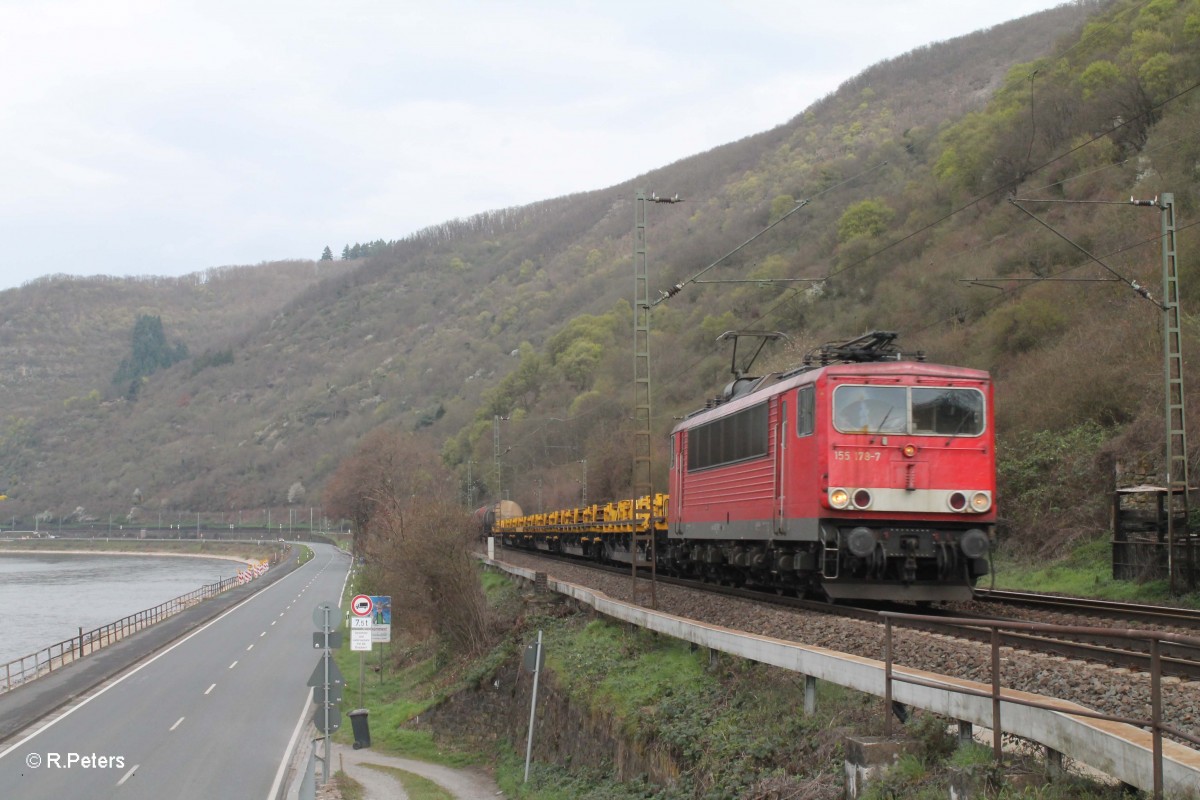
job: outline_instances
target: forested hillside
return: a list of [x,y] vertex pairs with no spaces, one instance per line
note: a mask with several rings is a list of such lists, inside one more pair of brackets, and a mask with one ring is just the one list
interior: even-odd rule
[[[1079,513],[1077,499],[1106,484],[1116,461],[1155,469],[1162,447],[1159,309],[1123,281],[1160,293],[1159,213],[1126,201],[1175,194],[1184,311],[1200,300],[1192,220],[1198,207],[1197,83],[1200,79],[1200,0],[1071,4],[878,64],[770,131],[668,165],[617,186],[451,221],[393,241],[365,231],[370,246],[330,244],[348,260],[250,267],[193,281],[48,280],[0,294],[0,480],[5,516],[60,518],[83,506],[92,515],[127,514],[139,488],[142,514],[220,513],[319,506],[322,486],[364,435],[382,426],[416,433],[458,474],[457,496],[509,496],[528,508],[573,502],[585,486],[590,501],[621,496],[630,486],[633,199],[638,188],[682,201],[649,207],[647,237],[652,288],[684,287],[652,311],[655,430],[665,435],[675,417],[700,405],[726,382],[730,355],[715,337],[736,328],[782,330],[791,342],[766,354],[756,370],[793,363],[813,344],[876,329],[898,330],[906,349],[923,349],[935,360],[990,369],[997,377],[1004,501],[1013,532],[1054,529],[1059,542],[1104,526],[1102,500]],[[169,345],[185,344],[189,358],[141,377],[135,395],[113,382],[140,315],[158,316]],[[1183,353],[1200,346],[1189,315]]]

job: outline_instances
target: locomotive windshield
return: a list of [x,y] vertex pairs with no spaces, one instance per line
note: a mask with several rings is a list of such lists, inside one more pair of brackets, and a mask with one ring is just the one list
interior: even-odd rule
[[977,390],[946,387],[914,387],[845,385],[836,388],[834,394],[834,424],[843,433],[864,433],[960,436],[978,436],[984,431],[985,422],[983,394]]

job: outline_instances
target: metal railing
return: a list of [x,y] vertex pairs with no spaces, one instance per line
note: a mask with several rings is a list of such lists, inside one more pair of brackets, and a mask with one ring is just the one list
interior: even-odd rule
[[0,685],[0,693],[53,672],[72,662],[199,603],[238,585],[239,579],[235,576],[222,579],[158,605],[88,631],[80,627],[77,635],[6,663],[2,666],[3,681]]
[[[945,618],[883,611],[878,613],[885,619],[885,735],[892,735],[892,689],[895,682],[907,683],[991,700],[991,727],[993,735],[993,754],[998,763],[1002,758],[1002,729],[1001,702],[1064,713],[1077,717],[1122,723],[1150,731],[1152,738],[1153,797],[1162,800],[1164,788],[1163,767],[1163,735],[1169,735],[1200,747],[1200,738],[1164,723],[1162,710],[1162,690],[1161,645],[1166,642],[1200,649],[1200,638],[1164,632],[1057,625],[981,619],[962,619],[957,623],[990,630],[991,680],[990,692],[984,692],[965,686],[956,686],[941,682],[930,682],[917,677],[898,674],[894,671],[893,621],[909,622],[934,620],[945,623]],[[1002,692],[1001,678],[1000,629],[1129,639],[1149,642],[1151,661],[1150,674],[1151,705],[1149,718],[1132,718],[1103,713],[1075,706],[1068,708],[1025,698],[1011,692]]]

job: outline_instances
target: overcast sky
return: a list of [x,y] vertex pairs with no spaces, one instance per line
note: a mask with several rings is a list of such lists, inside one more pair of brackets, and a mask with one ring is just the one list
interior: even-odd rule
[[411,0],[231,0],[0,0],[0,290],[46,274],[177,275],[217,266],[319,256],[323,248],[403,236],[447,219],[613,185],[662,165],[785,122],[872,63],[1059,4],[1062,0],[813,0],[557,1]]

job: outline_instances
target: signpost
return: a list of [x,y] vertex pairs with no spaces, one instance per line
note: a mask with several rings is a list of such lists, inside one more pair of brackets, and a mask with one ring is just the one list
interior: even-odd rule
[[533,681],[530,716],[526,753],[524,775],[524,782],[528,783],[533,742],[538,686],[541,668],[544,662],[543,643],[543,632],[539,629],[536,643],[526,646],[523,662],[523,667],[533,673]]
[[330,602],[322,602],[313,611],[313,622],[319,629],[313,636],[314,647],[320,647],[323,652],[307,684],[314,688],[314,700],[317,707],[313,719],[314,724],[324,735],[324,755],[322,759],[322,771],[323,785],[329,781],[329,742],[331,734],[340,727],[340,711],[337,706],[341,694],[340,687],[344,682],[331,651],[334,637],[339,635],[335,630],[340,612]]
[[378,672],[381,686],[384,678],[384,645],[391,640],[391,596],[372,596],[373,608],[372,617],[373,621],[372,636],[372,641],[381,643]]

